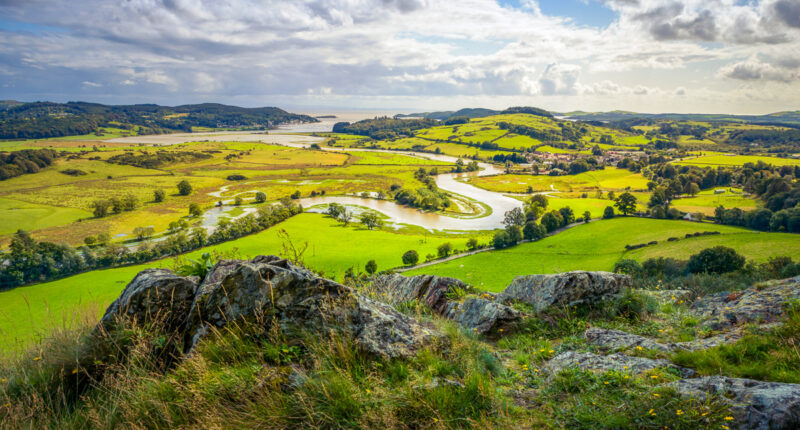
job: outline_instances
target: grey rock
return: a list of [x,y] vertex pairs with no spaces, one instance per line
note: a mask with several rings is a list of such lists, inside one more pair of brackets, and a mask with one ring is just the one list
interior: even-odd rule
[[194,277],[182,277],[164,269],[147,269],[138,273],[134,278],[125,288],[121,294],[107,309],[99,324],[98,328],[112,330],[119,317],[140,324],[151,324],[156,323],[168,330],[177,330],[182,328],[196,292],[198,279]]
[[454,321],[464,327],[481,334],[508,332],[513,330],[515,325],[521,320],[521,313],[511,307],[489,300],[481,298],[468,298],[462,303],[451,302],[447,304],[447,307],[443,316]]
[[577,367],[582,370],[599,371],[605,372],[613,370],[623,372],[630,372],[636,374],[660,368],[669,368],[676,369],[680,373],[682,377],[692,377],[695,373],[693,370],[677,366],[666,360],[660,359],[653,359],[629,356],[621,354],[599,355],[586,352],[567,351],[560,354],[550,360],[545,366],[551,373],[556,373],[566,368],[573,367]]
[[358,295],[354,290],[330,280],[319,277],[307,270],[275,256],[260,256],[248,261],[229,260],[218,263],[198,288],[196,279],[180,277],[165,270],[146,270],[137,275],[121,296],[108,310],[101,323],[113,328],[110,323],[120,316],[141,322],[163,317],[170,328],[179,330],[185,340],[184,350],[188,351],[214,327],[219,328],[231,323],[244,321],[262,326],[266,330],[275,326],[289,337],[299,337],[305,332],[317,333],[323,336],[336,332],[352,337],[358,347],[366,352],[388,358],[413,356],[422,347],[436,347],[447,340],[444,335],[398,312],[392,307]]
[[375,296],[381,300],[393,305],[409,301],[416,300],[424,304],[435,313],[452,320],[464,327],[482,334],[499,332],[499,330],[510,331],[521,318],[521,314],[512,308],[503,304],[493,302],[494,295],[485,292],[480,298],[468,298],[462,303],[451,301],[446,298],[447,293],[454,287],[466,289],[466,285],[457,279],[427,275],[408,277],[397,274],[381,276],[375,279],[372,286]]
[[584,337],[591,343],[596,345],[605,350],[613,350],[634,348],[638,346],[648,349],[665,352],[673,352],[676,348],[674,344],[664,344],[650,338],[629,333],[623,331],[591,327],[584,333]]
[[763,430],[771,429],[795,429],[800,428],[800,384],[765,382],[739,378],[732,378],[721,376],[711,376],[694,379],[684,379],[668,384],[682,395],[705,400],[709,394],[729,403],[735,418],[729,426],[735,428]]
[[454,287],[467,289],[467,285],[458,279],[428,275],[408,277],[397,274],[379,276],[373,282],[372,287],[381,300],[392,305],[414,300],[421,302],[438,314],[443,314],[447,306],[446,294]]
[[703,325],[714,330],[723,330],[747,323],[769,323],[778,321],[783,314],[783,306],[787,301],[800,298],[800,276],[792,278],[762,283],[739,293],[724,293],[707,296],[697,300],[693,308],[701,316]]
[[692,351],[707,349],[726,344],[731,344],[736,342],[742,338],[742,334],[738,331],[725,333],[695,340],[675,343],[674,345],[676,349]]
[[498,300],[505,302],[517,300],[532,305],[538,313],[552,306],[567,306],[596,303],[616,296],[625,288],[631,286],[631,280],[629,276],[605,272],[574,271],[565,273],[550,275],[533,275],[517,277],[503,292],[498,295]]

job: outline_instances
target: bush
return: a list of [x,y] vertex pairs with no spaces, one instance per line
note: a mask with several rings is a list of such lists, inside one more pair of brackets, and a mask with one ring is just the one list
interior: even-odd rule
[[377,264],[375,260],[370,260],[366,263],[365,267],[365,271],[369,274],[374,274],[377,270]]
[[245,176],[240,174],[235,174],[227,176],[227,180],[232,181],[239,181],[249,179]]
[[260,191],[257,191],[255,195],[255,202],[258,203],[263,203],[265,202],[267,197],[265,193]]
[[417,251],[415,250],[410,250],[406,252],[402,255],[402,260],[405,265],[415,265],[419,260],[419,256]]
[[614,217],[615,215],[613,207],[609,206],[607,206],[604,211],[603,215],[603,219],[610,219]]
[[87,175],[87,172],[84,171],[79,169],[66,169],[61,171],[61,173],[71,176],[80,176]]
[[499,231],[494,234],[493,240],[493,247],[496,249],[502,249],[506,247],[508,242],[508,236],[507,232],[503,231]]
[[706,249],[697,254],[691,256],[688,263],[687,268],[691,273],[713,273],[720,274],[735,271],[741,269],[745,263],[745,258],[732,249],[724,246],[719,246]]
[[448,242],[447,243],[441,244],[437,249],[438,256],[441,258],[449,256],[453,249],[451,244],[452,243]]
[[544,238],[546,234],[546,230],[543,226],[539,225],[534,221],[528,221],[525,225],[523,229],[523,235],[526,240],[535,241]]
[[166,194],[164,190],[159,189],[154,191],[154,202],[163,202],[165,198]]
[[186,196],[192,193],[192,187],[190,183],[186,180],[181,180],[177,185],[178,191],[181,196]]
[[638,261],[631,259],[624,259],[615,263],[614,270],[615,273],[619,273],[634,276],[641,274],[643,270],[642,265]]
[[197,203],[191,203],[189,206],[189,212],[190,216],[198,216],[202,215],[202,211],[200,207]]

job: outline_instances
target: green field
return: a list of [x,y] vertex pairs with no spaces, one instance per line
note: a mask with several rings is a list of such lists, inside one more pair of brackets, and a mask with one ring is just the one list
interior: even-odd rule
[[720,188],[727,191],[720,194],[715,194],[714,189],[702,191],[696,196],[671,200],[671,205],[679,210],[686,212],[695,213],[699,212],[705,215],[713,215],[716,208],[722,206],[728,208],[732,208],[736,207],[745,210],[753,210],[759,206],[758,201],[752,198],[747,197],[741,194],[741,190],[734,190],[734,193],[727,188]]
[[764,163],[776,166],[782,166],[786,165],[795,166],[800,165],[800,158],[782,158],[762,156],[726,155],[710,155],[708,156],[702,156],[683,160],[675,162],[675,164],[684,165],[709,166],[741,166],[747,163],[751,163],[755,164],[759,161],[763,161]]
[[[441,235],[415,230],[396,232],[389,230],[367,230],[354,223],[347,227],[321,214],[306,213],[294,217],[266,231],[190,253],[187,258],[195,258],[211,249],[224,253],[233,253],[243,258],[264,254],[277,254],[281,252],[283,242],[278,236],[279,230],[286,230],[296,245],[309,244],[304,260],[309,267],[322,272],[327,276],[341,280],[345,270],[350,267],[362,272],[366,262],[375,259],[380,271],[402,265],[401,254],[411,249],[417,250],[422,260],[426,254],[435,254],[439,244],[450,242],[455,248],[464,249],[469,237],[477,237],[482,242],[489,242],[489,235],[485,233],[475,236],[467,234]],[[147,267],[172,267],[172,258],[144,265],[89,272],[63,279],[0,292],[0,347],[29,342],[31,337],[52,324],[59,324],[75,307],[94,306],[101,312],[114,299],[137,272]]]
[[[491,291],[502,291],[516,276],[543,273],[557,273],[575,270],[612,270],[615,263],[622,258],[646,259],[655,256],[668,256],[685,260],[693,253],[710,246],[722,245],[731,246],[751,260],[764,261],[769,257],[782,255],[795,256],[800,255],[800,241],[796,235],[780,233],[761,233],[740,228],[703,223],[635,218],[616,218],[610,220],[594,221],[533,243],[527,243],[503,250],[486,252],[407,272],[404,275],[431,274],[458,278],[477,287]],[[705,231],[720,231],[722,235],[683,239],[685,234]],[[626,253],[625,246],[651,242],[658,240],[657,244]],[[682,238],[675,242],[666,242],[671,237]]]
[[505,175],[480,177],[471,179],[469,183],[478,187],[497,192],[524,193],[530,187],[535,191],[552,191],[569,192],[605,190],[624,190],[628,188],[632,190],[646,190],[648,180],[640,174],[631,172],[627,170],[609,167],[605,169],[587,172],[576,175],[557,176],[539,175]]
[[89,212],[84,210],[37,204],[25,202],[4,198],[0,198],[0,216],[4,220],[0,226],[0,235],[9,234],[21,229],[30,231],[39,229],[68,224],[83,218],[87,218],[93,215]]

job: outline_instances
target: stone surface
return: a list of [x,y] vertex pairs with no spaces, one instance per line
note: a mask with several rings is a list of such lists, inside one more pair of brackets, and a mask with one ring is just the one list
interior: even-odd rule
[[672,368],[678,370],[682,377],[692,377],[695,373],[693,370],[677,366],[666,360],[660,359],[653,359],[629,356],[621,354],[599,355],[586,352],[566,351],[549,360],[545,367],[551,372],[556,373],[566,368],[573,367],[577,367],[582,370],[601,371],[607,371],[614,370],[622,372],[640,373],[660,368]]
[[494,295],[486,293],[478,298],[467,298],[463,303],[448,300],[446,295],[454,287],[467,289],[466,285],[457,279],[427,275],[408,277],[397,274],[379,276],[373,283],[372,287],[376,295],[381,300],[393,305],[414,300],[423,303],[435,313],[456,322],[466,328],[482,334],[499,332],[499,330],[510,331],[521,318],[521,314],[517,311],[510,307],[494,301]]
[[631,285],[631,280],[629,276],[605,272],[574,271],[560,274],[548,275],[533,275],[517,277],[503,292],[498,295],[498,300],[505,302],[517,300],[532,305],[538,313],[552,306],[570,306],[580,304],[591,304],[600,302],[616,296],[623,289]]
[[361,296],[351,289],[333,281],[322,278],[303,268],[275,256],[260,256],[248,261],[229,260],[218,263],[198,288],[196,279],[179,277],[166,270],[147,270],[137,275],[121,296],[107,311],[102,321],[112,321],[115,316],[120,315],[141,321],[164,314],[171,326],[182,331],[185,341],[185,350],[189,350],[214,327],[222,327],[230,323],[245,321],[260,325],[267,329],[276,324],[283,334],[291,338],[298,336],[307,331],[326,336],[333,331],[352,337],[359,348],[369,353],[389,358],[413,356],[420,348],[438,345],[446,339],[442,334],[398,312],[392,307]]
[[723,330],[747,323],[770,323],[779,320],[783,313],[783,306],[787,301],[800,298],[800,276],[783,280],[766,282],[739,293],[720,293],[701,298],[696,301],[693,308],[701,316],[703,325],[714,330]]
[[694,379],[679,380],[669,384],[683,395],[704,400],[709,394],[729,402],[733,411],[735,420],[731,422],[730,427],[735,428],[764,430],[771,429],[795,429],[800,428],[800,384],[795,384],[755,381],[750,379],[732,378],[721,376],[713,376]]
[[101,320],[99,326],[107,330],[111,329],[118,318],[123,318],[141,324],[150,324],[154,323],[163,324],[166,329],[171,330],[182,329],[185,322],[185,318],[189,311],[197,288],[198,279],[194,277],[182,277],[164,269],[146,269],[136,275],[132,281],[127,285],[119,297],[109,306]]
[[447,306],[446,294],[454,287],[466,290],[468,286],[458,279],[428,275],[408,277],[397,274],[379,276],[374,280],[372,287],[381,300],[393,305],[408,301],[417,300],[424,304],[438,314],[443,314]]
[[675,348],[683,350],[693,351],[706,349],[726,344],[731,344],[736,342],[742,338],[742,334],[738,331],[727,333],[725,333],[704,338],[697,339],[690,341],[674,343]]
[[502,332],[509,333],[521,319],[521,313],[510,307],[484,298],[468,298],[463,303],[449,302],[443,316],[454,321],[464,327],[481,334],[498,334]]
[[592,327],[585,331],[584,336],[589,342],[598,346],[602,349],[607,350],[629,349],[639,346],[643,348],[648,349],[665,352],[670,352],[676,349],[675,345],[659,343],[655,340],[650,338],[629,333],[622,331]]

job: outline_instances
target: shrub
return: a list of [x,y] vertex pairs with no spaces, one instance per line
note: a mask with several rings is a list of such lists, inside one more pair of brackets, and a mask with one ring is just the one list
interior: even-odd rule
[[154,202],[163,202],[165,198],[166,194],[164,190],[159,189],[154,191]]
[[267,197],[265,193],[260,191],[257,191],[255,195],[255,202],[258,203],[263,203],[265,202]]
[[235,174],[227,176],[227,180],[232,181],[239,181],[249,179],[245,176],[240,174]]
[[642,273],[642,265],[638,261],[631,259],[623,259],[615,263],[614,270],[615,273],[619,273],[634,276]]
[[437,249],[438,256],[441,258],[449,256],[453,249],[451,244],[452,243],[448,242],[447,243],[441,244]]
[[369,274],[374,274],[377,270],[377,264],[375,260],[370,260],[366,263],[365,267],[365,271]]
[[720,246],[706,249],[697,254],[691,256],[688,263],[687,268],[691,273],[714,273],[718,274],[730,272],[741,269],[745,263],[745,258],[731,248]]
[[189,212],[190,216],[198,216],[202,215],[202,211],[200,207],[197,203],[191,203],[189,206]]
[[177,184],[177,188],[179,193],[181,196],[186,196],[192,193],[192,187],[190,183],[186,180],[182,180]]
[[613,207],[609,206],[607,206],[604,211],[603,215],[603,219],[610,219],[614,217],[615,215]]
[[79,169],[66,169],[61,171],[61,173],[71,176],[80,176],[87,175],[87,172],[84,171]]
[[419,256],[417,251],[415,250],[410,250],[406,252],[402,255],[402,260],[405,265],[415,265],[419,260]]

